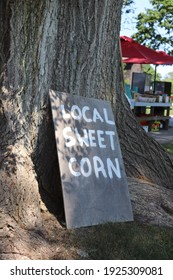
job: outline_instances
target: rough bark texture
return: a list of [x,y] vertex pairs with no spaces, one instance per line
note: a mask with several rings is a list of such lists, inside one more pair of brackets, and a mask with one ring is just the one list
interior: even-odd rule
[[[107,1],[90,0],[86,1],[78,0],[65,1],[61,0],[32,1],[28,0],[12,1],[1,0],[0,5],[0,84],[1,88],[0,95],[0,205],[0,258],[5,259],[21,258],[25,259],[43,258],[52,251],[52,247],[40,233],[44,224],[41,217],[41,210],[46,206],[49,211],[59,217],[63,215],[63,207],[54,136],[48,93],[50,88],[75,94],[109,100],[112,104],[115,113],[127,175],[147,180],[163,187],[173,188],[173,164],[163,149],[153,140],[149,139],[145,133],[140,129],[133,115],[125,98],[124,93],[121,72],[121,62],[119,48],[119,33],[122,1],[106,0]],[[30,247],[35,248],[30,252]]]
[[169,189],[166,189],[162,186],[147,182],[143,180],[134,178],[128,178],[129,186],[130,191],[132,204],[134,215],[135,220],[142,222],[158,225],[173,227],[173,191]]

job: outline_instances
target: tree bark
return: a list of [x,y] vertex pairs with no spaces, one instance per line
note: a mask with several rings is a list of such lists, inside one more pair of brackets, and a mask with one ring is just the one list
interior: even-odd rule
[[[0,111],[0,130],[1,134],[0,143],[0,220],[4,223],[0,226],[1,246],[0,254],[2,259],[24,258],[42,258],[46,252],[50,252],[50,246],[40,234],[42,227],[41,210],[44,202],[48,210],[56,215],[63,215],[63,205],[55,141],[48,94],[50,88],[56,90],[89,97],[93,97],[110,101],[114,110],[127,174],[136,178],[141,178],[165,187],[173,188],[173,163],[160,145],[148,137],[139,126],[125,98],[123,82],[119,40],[122,0],[100,0],[70,0],[66,1],[58,0],[32,1],[28,0],[12,1],[1,0],[0,5],[0,34],[2,34],[0,41],[0,84],[1,88]],[[41,247],[40,254],[30,253],[26,245],[29,241],[35,249]],[[20,237],[20,246],[16,241]]]

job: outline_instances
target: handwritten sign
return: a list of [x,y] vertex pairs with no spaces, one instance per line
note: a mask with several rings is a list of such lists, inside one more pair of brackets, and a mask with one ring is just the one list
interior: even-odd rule
[[71,228],[94,225],[107,222],[124,221],[128,221],[133,220],[133,216],[131,206],[126,178],[115,124],[111,108],[110,103],[105,101],[67,94],[50,90],[50,96],[55,132],[60,169],[67,227]]

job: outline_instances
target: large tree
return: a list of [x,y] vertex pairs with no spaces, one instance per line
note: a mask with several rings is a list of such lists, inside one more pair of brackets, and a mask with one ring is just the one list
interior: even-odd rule
[[140,128],[133,114],[125,97],[124,90],[119,42],[119,36],[121,16],[122,0],[87,0],[70,0],[66,1],[58,0],[33,1],[29,0],[1,0],[0,5],[0,131],[0,234],[0,259],[43,258],[50,249],[42,235],[43,222],[40,210],[44,201],[46,208],[57,215],[63,209],[55,141],[48,94],[49,88],[74,94],[103,99],[110,101],[115,114],[127,175],[133,178],[140,179],[166,187],[173,188],[173,164],[165,151]]
[[145,12],[141,13],[137,16],[137,20],[136,27],[137,31],[133,36],[133,38],[137,40],[140,43],[142,43],[153,49],[160,49],[164,50],[170,54],[172,54],[173,52],[173,0],[150,0],[150,2],[152,6],[152,8],[146,9]]

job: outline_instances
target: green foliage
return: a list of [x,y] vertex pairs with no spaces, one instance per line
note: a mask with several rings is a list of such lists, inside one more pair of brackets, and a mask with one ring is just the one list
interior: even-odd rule
[[138,42],[144,44],[149,47],[153,49],[161,49],[167,52],[168,53],[173,55],[173,0],[150,0],[151,5],[152,3],[153,8],[151,9],[146,9],[145,13],[140,13],[137,18],[137,22],[136,27],[138,31],[133,36],[134,39]]
[[[147,64],[143,64],[142,67],[143,72],[151,75],[151,80],[154,81],[155,71],[155,69],[151,66]],[[161,80],[161,75],[160,74],[156,72],[156,80],[159,81]]]
[[133,10],[132,5],[134,2],[134,0],[123,0],[123,9],[125,13],[131,13]]
[[[172,96],[173,94],[173,72],[169,72],[164,78],[165,79],[161,79],[167,82],[171,82],[172,86],[171,87]],[[171,111],[171,114],[173,114],[173,111]],[[172,108],[171,110],[173,110]]]
[[134,0],[123,0],[123,6],[128,6],[134,3]]
[[123,0],[122,13],[123,16],[124,14],[124,17],[122,17],[121,26],[127,26],[127,30],[129,27],[130,25],[131,27],[134,21],[134,17],[133,15],[135,11],[134,0]]
[[172,84],[172,90],[173,88],[173,72],[169,72],[165,78],[164,77],[164,81],[171,82]]
[[163,144],[164,148],[166,149],[169,154],[173,156],[173,143],[165,143],[167,144]]

